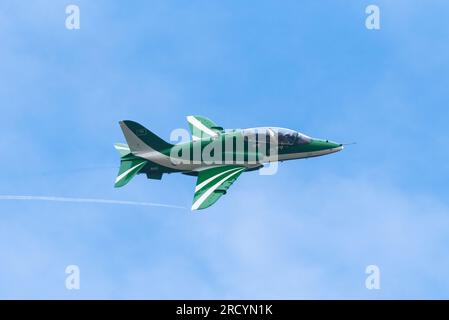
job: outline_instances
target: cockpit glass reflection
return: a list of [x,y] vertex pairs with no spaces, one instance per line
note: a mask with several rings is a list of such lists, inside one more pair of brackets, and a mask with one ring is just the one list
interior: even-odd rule
[[306,144],[311,142],[311,138],[303,134],[293,130],[289,129],[273,127],[261,127],[257,128],[246,129],[242,131],[246,141],[256,141],[256,136],[264,136],[277,139],[279,145],[301,145]]

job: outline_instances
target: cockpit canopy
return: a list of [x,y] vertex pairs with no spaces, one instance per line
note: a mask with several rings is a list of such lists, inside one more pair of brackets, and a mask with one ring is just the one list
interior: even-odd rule
[[257,128],[244,129],[242,132],[245,138],[246,139],[255,141],[257,138],[255,137],[263,135],[268,136],[272,139],[276,137],[279,145],[300,145],[310,143],[311,138],[303,134],[293,130],[289,129],[274,127],[261,127]]

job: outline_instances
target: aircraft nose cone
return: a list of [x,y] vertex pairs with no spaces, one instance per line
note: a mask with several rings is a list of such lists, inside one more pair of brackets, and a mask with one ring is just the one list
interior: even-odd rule
[[343,145],[339,143],[334,142],[327,140],[325,140],[325,146],[326,144],[327,148],[332,149],[337,149],[341,150],[343,149]]
[[332,150],[333,152],[337,152],[343,150],[343,148],[344,148],[342,144],[334,142],[327,140],[316,139],[313,141],[314,147],[315,145],[318,150]]

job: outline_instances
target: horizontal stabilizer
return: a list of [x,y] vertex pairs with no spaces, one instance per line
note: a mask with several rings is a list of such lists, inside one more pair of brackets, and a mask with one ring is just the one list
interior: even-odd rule
[[115,181],[115,188],[121,187],[127,184],[146,164],[147,160],[133,156],[131,154],[127,156],[121,158],[119,173]]
[[115,149],[119,152],[120,156],[123,157],[131,153],[130,149],[129,149],[128,145],[120,143],[115,143],[117,144],[114,144]]

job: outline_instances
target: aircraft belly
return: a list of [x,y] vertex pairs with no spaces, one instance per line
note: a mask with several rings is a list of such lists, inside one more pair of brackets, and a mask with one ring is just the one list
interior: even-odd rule
[[324,150],[305,152],[294,153],[284,154],[279,154],[278,157],[278,161],[307,158],[321,156],[337,152],[341,150],[341,147],[337,147],[339,148],[335,148]]
[[138,155],[138,156],[157,164],[161,166],[175,170],[182,171],[187,171],[192,170],[198,165],[187,163],[180,163],[178,164],[174,163],[170,157],[164,154],[154,151],[156,152],[152,152],[141,154]]

